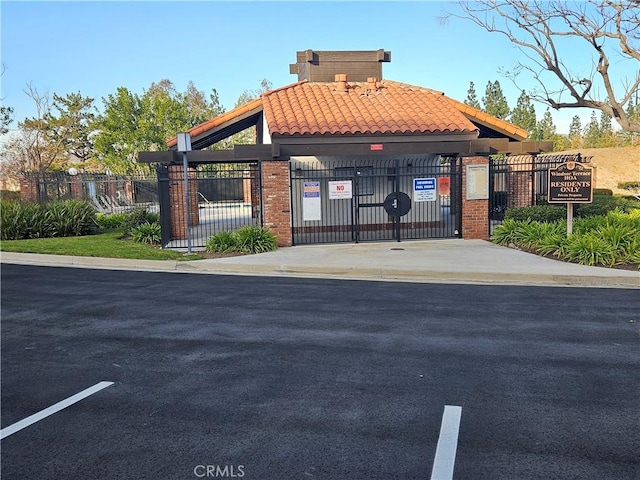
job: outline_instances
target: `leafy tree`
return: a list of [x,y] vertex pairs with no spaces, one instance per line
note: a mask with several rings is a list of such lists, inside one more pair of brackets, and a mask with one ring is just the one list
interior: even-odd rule
[[62,143],[64,147],[64,152],[67,162],[71,162],[75,159],[81,162],[82,168],[86,166],[87,162],[95,156],[93,140],[97,111],[94,105],[94,98],[84,97],[79,93],[68,94],[64,97],[54,93],[52,108],[44,117],[45,126],[49,131],[50,137]]
[[518,99],[516,106],[511,113],[510,122],[528,131],[530,134],[535,132],[537,123],[535,109],[529,97],[523,89]]
[[580,117],[576,114],[572,119],[569,129],[569,139],[571,148],[579,148],[582,143],[582,126]]
[[[256,137],[257,133],[255,127],[251,127],[223,140],[217,144],[217,148],[224,149],[230,149],[237,144],[253,144],[257,143]],[[239,97],[234,108],[237,108],[258,98],[264,93],[273,89],[272,83],[266,79],[263,79],[260,83],[260,88],[253,90],[245,90]]]
[[600,124],[598,120],[597,113],[593,111],[590,118],[590,121],[585,128],[584,139],[584,148],[593,148],[597,147],[600,141]]
[[137,154],[141,151],[150,150],[151,142],[146,138],[146,134],[143,130],[146,122],[143,111],[143,102],[140,96],[131,92],[126,87],[118,87],[117,92],[102,99],[104,104],[104,111],[99,120],[99,132],[95,140],[95,148],[103,165],[115,173],[122,174],[130,174],[138,171],[137,160]]
[[477,98],[477,94],[476,94],[474,82],[470,82],[470,85],[467,93],[467,97],[464,102],[466,104],[479,110],[483,109],[482,108]]
[[505,120],[508,118],[510,110],[500,84],[498,80],[493,82],[489,81],[486,86],[485,95],[482,99],[484,106],[484,111],[488,114],[501,119]]
[[173,83],[165,78],[157,83],[153,83],[142,95],[134,94],[124,87],[119,87],[116,94],[103,98],[104,112],[99,121],[100,130],[95,141],[96,148],[104,165],[115,173],[146,172],[150,167],[137,164],[137,156],[140,151],[157,151],[166,149],[166,140],[178,132],[185,131],[218,115],[224,111],[220,105],[217,93],[214,89],[209,99],[190,82],[185,93],[178,92]]
[[556,127],[553,120],[550,110],[547,108],[541,120],[537,124],[536,132],[536,136],[538,140],[551,140],[556,133]]
[[[571,2],[556,0],[546,2],[514,0],[475,0],[459,2],[460,12],[446,14],[445,18],[456,17],[469,20],[489,32],[503,35],[523,52],[523,59],[509,75],[516,84],[519,75],[524,71],[537,82],[539,88],[530,93],[533,99],[545,103],[554,109],[567,108],[589,108],[603,111],[614,119],[625,132],[640,132],[640,120],[630,117],[625,108],[640,87],[640,71],[635,68],[640,60],[640,26],[637,0],[587,0],[580,2]],[[636,72],[630,80],[615,71],[623,63],[631,65]],[[584,67],[592,64],[591,71],[584,74]],[[575,49],[577,42],[582,42],[583,49]],[[610,65],[610,59],[616,60]]]
[[600,138],[597,146],[604,147],[615,146],[616,142],[616,136],[614,133],[612,126],[612,120],[610,116],[605,113],[606,112],[600,111]]

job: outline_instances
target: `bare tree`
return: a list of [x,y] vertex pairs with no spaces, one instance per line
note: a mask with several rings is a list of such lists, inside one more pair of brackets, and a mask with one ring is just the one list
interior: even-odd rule
[[[515,69],[507,73],[518,87],[517,78],[522,71],[530,72],[540,88],[530,92],[532,99],[545,103],[555,109],[583,107],[600,110],[613,118],[625,132],[640,132],[640,121],[630,117],[624,107],[640,88],[640,66],[634,62],[640,62],[640,9],[638,0],[533,1],[525,0],[478,0],[460,2],[461,13],[449,13],[443,18],[456,17],[470,20],[489,32],[496,32],[503,35],[520,48],[526,60],[518,63]],[[637,67],[633,78],[616,78],[613,71],[616,63],[630,61]],[[561,49],[568,43],[576,44],[576,40],[589,47],[584,49],[584,58],[567,58],[576,52],[569,54]],[[568,63],[579,64],[581,69],[591,65],[588,76],[571,69]],[[550,74],[556,78],[551,82],[547,81]]]
[[36,116],[25,120],[19,124],[19,136],[10,142],[8,151],[4,154],[10,156],[10,161],[21,173],[30,172],[38,172],[42,173],[52,168],[58,163],[66,161],[64,157],[65,147],[65,139],[60,136],[53,136],[48,128],[45,120],[51,113],[51,102],[48,94],[41,94],[29,83],[25,92],[34,102],[36,109]]

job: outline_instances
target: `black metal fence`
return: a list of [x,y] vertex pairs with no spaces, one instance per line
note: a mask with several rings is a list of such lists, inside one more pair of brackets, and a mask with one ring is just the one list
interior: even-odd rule
[[170,171],[169,167],[159,165],[157,180],[159,187],[160,209],[164,247],[171,248],[204,247],[212,235],[225,231],[232,232],[246,225],[262,225],[260,201],[260,177],[257,163],[247,164],[218,163],[214,164],[190,165],[188,173],[189,222],[187,222],[187,195],[185,186],[184,172],[181,167]]
[[548,170],[568,161],[575,160],[587,163],[592,158],[571,154],[550,154],[548,155],[521,155],[490,158],[489,188],[491,193],[489,205],[489,213],[492,226],[501,223],[508,208],[547,204],[548,182]]
[[129,211],[135,208],[145,208],[151,211],[158,211],[158,184],[155,176],[127,176],[81,173],[76,175],[61,172],[57,173],[29,173],[24,176],[21,185],[21,195],[23,200],[44,203],[59,200],[74,199],[85,200],[94,206],[99,213],[120,213]]
[[456,237],[460,230],[460,160],[429,156],[408,156],[403,158],[385,159],[343,158],[296,159],[290,162],[293,244],[305,244]]

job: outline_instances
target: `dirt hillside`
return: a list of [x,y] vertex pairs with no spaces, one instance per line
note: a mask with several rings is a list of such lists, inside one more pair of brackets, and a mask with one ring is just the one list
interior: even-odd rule
[[607,188],[618,194],[629,194],[629,192],[622,190],[617,187],[618,183],[630,181],[640,181],[640,146],[632,147],[589,148],[570,150],[555,153],[579,153],[583,156],[592,156],[591,164],[597,166],[596,175],[596,188]]

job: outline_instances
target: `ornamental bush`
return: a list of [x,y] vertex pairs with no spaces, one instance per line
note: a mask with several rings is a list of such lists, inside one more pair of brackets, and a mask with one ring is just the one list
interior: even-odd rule
[[56,201],[42,205],[36,204],[26,204],[2,201],[0,207],[0,239],[5,240],[15,240],[35,238],[81,236],[93,234],[98,231],[95,208],[86,202],[77,200],[66,200],[64,201]]
[[131,228],[131,235],[133,240],[138,243],[154,244],[161,244],[161,228],[160,224],[155,222],[153,223],[146,222]]
[[253,225],[247,225],[234,232],[223,231],[211,236],[206,245],[206,250],[210,252],[219,252],[217,253],[232,252],[248,253],[252,254],[273,251],[277,249],[276,237],[269,229]]

